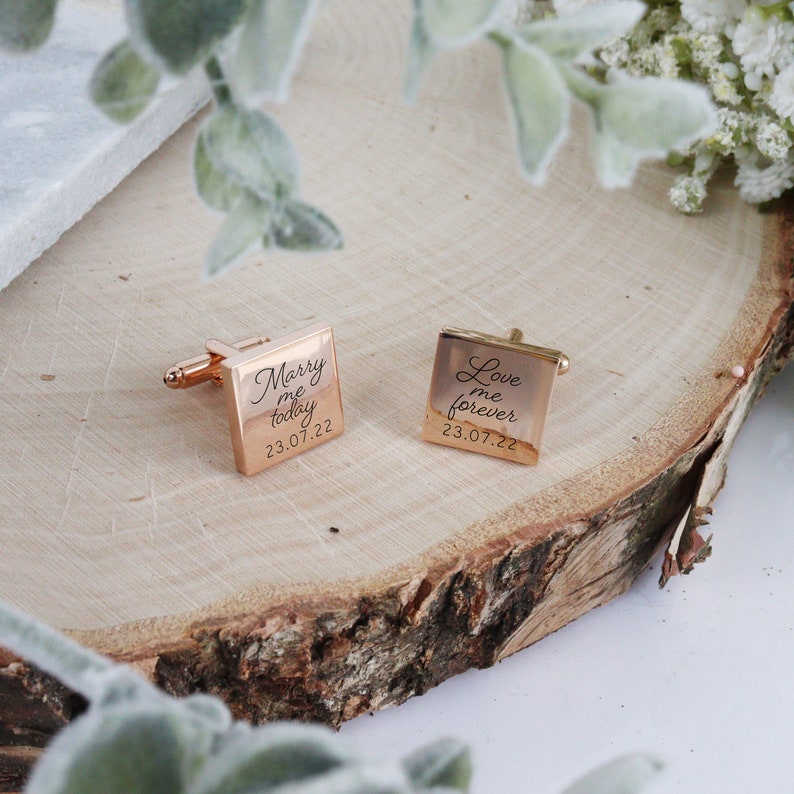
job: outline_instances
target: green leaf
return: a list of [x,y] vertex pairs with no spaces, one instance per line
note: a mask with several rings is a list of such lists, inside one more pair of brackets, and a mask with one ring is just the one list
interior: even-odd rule
[[[109,677],[114,676],[116,671],[127,673],[129,669],[116,666],[108,659],[82,646],[43,623],[0,599],[0,640],[3,646],[25,658],[45,672],[49,673],[73,690],[91,699],[100,694]],[[138,677],[142,686],[151,686]]]
[[443,739],[416,751],[403,760],[403,765],[410,779],[417,787],[426,788],[441,786],[464,792],[468,790],[472,775],[472,766],[469,751],[462,743],[452,739]]
[[410,40],[406,76],[403,91],[405,101],[411,105],[415,102],[421,82],[430,64],[435,57],[439,48],[431,39],[425,27],[422,16],[419,12],[418,7],[419,0],[415,0],[416,6]]
[[610,130],[606,129],[597,133],[593,145],[593,150],[597,175],[602,186],[611,189],[629,186],[638,167],[646,155],[642,152],[628,146]]
[[134,46],[148,59],[155,60],[172,72],[185,73],[194,65],[205,58],[216,44],[226,37],[239,22],[247,9],[249,0],[125,0],[128,23]]
[[650,78],[622,78],[619,82],[601,87],[596,96],[594,109],[596,126],[595,150],[596,166],[601,182],[607,187],[620,187],[629,185],[639,163],[644,159],[652,157],[663,157],[669,150],[681,148],[711,131],[716,123],[715,110],[704,87],[679,81]]
[[590,772],[566,788],[561,794],[634,794],[642,789],[648,782],[659,774],[664,766],[656,759],[647,755],[638,753],[625,756],[603,765]]
[[229,60],[227,67],[228,76],[235,94],[248,104],[271,100],[282,102],[287,98],[289,83],[308,35],[310,26],[318,5],[318,0],[253,0],[244,22],[235,53]]
[[646,9],[645,5],[637,0],[612,0],[589,5],[574,14],[535,21],[520,30],[519,34],[523,41],[539,47],[552,56],[567,60],[572,60],[601,46],[611,39],[623,35],[632,29],[642,17]]
[[503,50],[504,77],[514,121],[521,161],[526,176],[534,184],[543,184],[548,165],[568,131],[569,100],[565,82],[553,60],[541,49],[516,41],[504,45]]
[[37,794],[179,794],[185,791],[188,770],[200,764],[208,749],[208,741],[203,742],[191,728],[182,724],[170,708],[139,708],[127,705],[110,711],[95,711],[79,718],[60,732],[36,766],[27,784],[26,791]]
[[105,114],[115,121],[122,123],[126,123],[134,119],[146,106],[156,91],[160,78],[160,72],[156,67],[142,60],[126,39],[116,45],[104,56],[95,69],[89,84],[89,90],[93,100]]
[[418,10],[422,17],[424,26],[429,36],[437,43],[447,47],[459,47],[471,43],[494,26],[506,4],[504,0],[418,0]]
[[244,189],[243,187],[229,179],[225,173],[214,166],[206,151],[205,134],[202,130],[196,137],[194,153],[194,178],[197,191],[206,205],[213,209],[227,213],[239,199]]
[[261,111],[247,110],[235,105],[228,105],[215,112],[207,121],[201,131],[206,155],[216,169],[224,174],[227,180],[243,186],[264,200],[293,196],[297,191],[299,177],[297,159],[289,139],[280,127],[268,116]]
[[706,90],[701,86],[674,80],[647,78],[627,78],[604,87],[598,99],[597,108],[601,123],[611,129],[629,145],[639,149],[664,153],[673,148],[678,148],[711,131],[715,122],[715,114]]
[[280,216],[273,224],[274,243],[281,248],[299,251],[309,251],[332,250],[341,248],[343,243],[342,234],[333,222],[317,209],[299,201],[291,201],[282,206]]
[[191,719],[210,731],[219,732],[228,731],[232,724],[231,714],[226,704],[217,697],[200,693],[196,693],[179,699],[178,704],[180,711]]
[[228,214],[210,247],[205,261],[204,274],[205,279],[211,279],[229,270],[241,262],[245,255],[261,245],[262,238],[268,234],[271,221],[271,213],[270,206],[246,190],[241,196],[237,203]]
[[49,35],[53,25],[57,0],[0,0],[0,46],[13,50],[27,50],[38,47],[45,42]]
[[317,778],[351,761],[351,757],[329,729],[313,726],[286,723],[239,731],[215,753],[192,789],[190,794],[242,794],[254,791],[268,791],[281,785]]

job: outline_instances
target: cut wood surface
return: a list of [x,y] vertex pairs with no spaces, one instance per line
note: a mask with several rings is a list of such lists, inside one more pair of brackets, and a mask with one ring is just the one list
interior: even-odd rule
[[[336,0],[318,18],[289,103],[276,113],[302,154],[306,199],[329,211],[345,233],[345,249],[323,256],[255,255],[245,267],[210,284],[200,281],[201,261],[219,222],[201,207],[189,184],[193,123],[176,135],[0,295],[2,464],[0,484],[0,594],[90,646],[130,662],[176,694],[200,688],[225,696],[238,716],[256,720],[294,716],[336,723],[366,710],[395,704],[468,667],[491,665],[625,590],[690,508],[705,509],[718,488],[730,442],[759,391],[789,353],[792,333],[791,210],[764,215],[741,203],[727,180],[718,185],[703,217],[683,217],[667,206],[668,169],[645,167],[631,191],[604,192],[593,179],[582,116],[541,191],[521,181],[498,75],[498,53],[487,47],[445,56],[433,67],[417,108],[399,102],[410,5]],[[322,320],[334,327],[346,424],[345,435],[251,478],[235,472],[222,394],[209,385],[172,393],[160,381],[166,366],[201,352],[205,340],[281,335]],[[572,369],[557,385],[538,466],[526,466],[422,442],[420,432],[438,331],[446,324],[495,334],[519,325],[530,342],[565,351]],[[73,700],[25,666],[0,658],[0,736],[14,759],[72,713]],[[729,372],[738,363],[748,374],[737,380]]]

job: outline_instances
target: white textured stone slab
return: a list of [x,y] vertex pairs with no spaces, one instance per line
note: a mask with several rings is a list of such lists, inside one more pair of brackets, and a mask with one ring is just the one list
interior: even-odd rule
[[199,73],[178,86],[168,88],[132,125],[120,126],[108,121],[92,104],[87,95],[87,83],[96,62],[106,50],[125,35],[121,5],[117,0],[60,0],[56,24],[48,43],[31,55],[0,54],[0,289],[11,281],[160,144],[208,99],[208,91]]

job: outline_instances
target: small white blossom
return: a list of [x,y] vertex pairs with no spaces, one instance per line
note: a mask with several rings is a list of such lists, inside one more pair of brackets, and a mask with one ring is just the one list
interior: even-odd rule
[[[681,162],[689,163],[689,174],[679,177],[670,191],[670,201],[680,210],[687,213],[700,212],[712,174],[730,157],[738,164],[736,184],[743,199],[755,203],[772,200],[794,183],[794,134],[789,130],[794,119],[794,23],[787,9],[774,0],[683,0],[654,7],[629,34],[608,43],[598,52],[608,81],[610,72],[691,80],[706,85],[718,106],[718,128],[677,152]],[[553,0],[572,9],[585,0]],[[794,1],[786,4],[794,12]]]
[[624,38],[616,38],[606,44],[600,51],[599,56],[606,66],[611,67],[618,67],[625,66],[630,56],[630,49],[629,42]]
[[721,38],[717,35],[705,33],[700,33],[694,34],[690,33],[686,35],[679,33],[678,36],[686,39],[690,45],[694,62],[701,67],[707,69],[717,69],[720,65],[720,61],[724,48]]
[[715,152],[727,154],[733,151],[739,146],[746,144],[750,138],[750,132],[754,126],[753,119],[750,114],[725,108],[718,108],[717,113],[718,128],[705,140],[706,145]]
[[[764,76],[773,77],[778,69],[782,69],[794,60],[794,23],[771,16],[761,20],[756,14],[737,25],[732,41],[734,51],[740,58],[741,64],[748,76],[753,75],[757,78]],[[759,90],[748,83],[748,87],[754,90]]]
[[722,33],[733,26],[743,15],[747,6],[746,0],[681,0],[681,15],[691,26],[695,31],[715,34]]
[[682,175],[678,177],[669,192],[669,198],[674,207],[680,211],[689,214],[700,213],[703,208],[703,202],[707,196],[706,184],[704,178],[697,176]]
[[[740,105],[743,99],[734,81],[724,69],[719,68],[709,72],[709,84],[715,99],[719,102],[729,105],[736,106]],[[724,66],[731,66],[734,64],[724,64]]]
[[658,76],[670,79],[677,79],[679,75],[679,65],[671,41],[672,37],[666,37],[662,40],[640,51],[635,57],[635,62],[641,74]]
[[749,72],[745,75],[744,80],[745,85],[750,91],[759,92],[763,87],[763,75],[758,72]]
[[740,197],[747,202],[754,203],[769,201],[779,196],[794,185],[794,156],[790,155],[785,159],[777,161],[765,167],[760,167],[749,160],[740,161],[738,167],[735,183],[739,190]]
[[732,80],[736,79],[740,76],[740,72],[739,67],[734,63],[730,61],[721,64],[722,71],[724,72],[725,76]]
[[753,138],[759,152],[770,160],[780,160],[786,157],[792,144],[789,134],[776,122],[769,118],[763,116],[757,123],[756,129]]
[[794,64],[787,67],[776,77],[771,91],[767,101],[770,107],[783,119],[789,119],[794,120]]

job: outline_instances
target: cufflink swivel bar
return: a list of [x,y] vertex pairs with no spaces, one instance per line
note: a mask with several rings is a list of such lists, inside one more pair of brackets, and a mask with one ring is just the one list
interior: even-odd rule
[[222,385],[221,362],[231,355],[242,352],[270,341],[268,337],[253,337],[235,343],[231,345],[226,345],[215,340],[208,340],[206,344],[207,353],[186,360],[178,363],[168,369],[162,379],[167,387],[174,389],[188,388],[209,381],[213,381],[218,385]]

